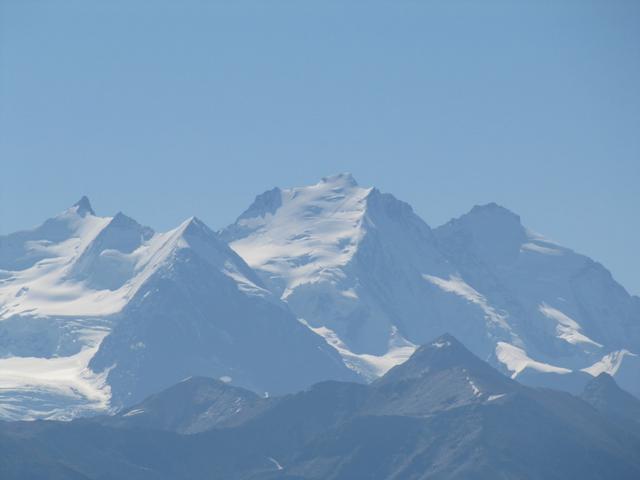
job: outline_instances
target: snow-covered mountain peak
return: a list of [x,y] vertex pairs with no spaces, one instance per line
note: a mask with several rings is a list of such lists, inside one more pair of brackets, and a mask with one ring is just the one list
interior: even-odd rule
[[328,184],[335,188],[355,187],[359,185],[351,173],[347,172],[343,172],[335,175],[324,177],[321,180],[322,183]]
[[[194,216],[187,219],[175,229],[165,234],[171,240],[166,244],[172,246],[172,248],[189,248],[201,255],[212,263],[224,262],[225,258],[232,257],[243,263],[229,247],[227,244],[220,239],[218,234],[207,226],[204,222],[197,217]],[[211,259],[212,254],[219,258],[215,260]]]
[[251,207],[239,217],[235,224],[221,232],[221,237],[230,242],[231,247],[251,266],[264,272],[277,283],[285,294],[300,285],[315,282],[325,275],[331,276],[337,268],[347,263],[352,256],[363,233],[361,228],[366,209],[366,199],[372,189],[359,187],[351,175],[342,174],[325,178],[311,186],[271,190],[259,196]]
[[241,257],[220,239],[219,235],[208,227],[203,221],[196,217],[190,217],[174,229],[165,233],[157,234],[142,248],[135,252],[136,261],[137,279],[133,283],[138,284],[146,280],[157,271],[168,269],[172,270],[178,263],[190,263],[207,264],[233,281],[239,290],[246,294],[269,298],[273,295],[262,286],[262,282]]
[[[8,252],[7,262],[13,259],[13,265],[7,265],[12,274],[0,287],[0,300],[5,306],[0,312],[0,319],[29,312],[46,315],[81,316],[109,315],[119,312],[154,273],[175,261],[177,253],[186,249],[200,256],[203,260],[225,272],[238,283],[240,288],[247,285],[264,296],[264,290],[254,285],[258,280],[242,260],[200,220],[194,217],[188,219],[175,229],[164,233],[158,233],[120,212],[113,217],[98,217],[89,212],[86,201],[70,208],[33,230],[0,238],[0,243],[9,245],[2,253]],[[21,294],[14,299],[17,291]]]
[[[193,216],[172,230],[157,233],[120,212],[112,217],[98,217],[86,198],[32,230],[0,237],[0,339],[11,338],[11,343],[0,344],[0,373],[9,372],[25,358],[36,358],[25,378],[31,382],[49,367],[63,370],[73,363],[73,375],[61,381],[37,380],[48,389],[63,386],[71,392],[78,380],[89,396],[101,391],[99,409],[109,400],[108,384],[119,402],[129,402],[129,394],[163,384],[161,376],[139,388],[140,377],[162,371],[173,380],[208,371],[170,371],[173,365],[157,366],[168,348],[180,351],[186,366],[195,344],[202,358],[217,362],[210,354],[213,341],[226,360],[216,366],[216,377],[231,377],[242,384],[262,388],[265,374],[256,355],[236,355],[237,347],[248,353],[267,346],[261,340],[274,334],[273,318],[282,322],[269,357],[285,369],[290,365],[289,348],[300,348],[300,359],[318,351],[341,371],[372,380],[408,358],[422,344],[411,363],[418,372],[441,372],[444,384],[454,369],[458,390],[476,399],[485,399],[474,390],[497,396],[472,370],[476,358],[444,331],[452,333],[477,355],[519,381],[550,385],[580,382],[605,370],[625,388],[637,393],[640,367],[640,302],[627,294],[601,265],[526,229],[516,214],[494,203],[480,206],[434,230],[407,203],[374,188],[361,187],[350,174],[338,174],[308,186],[267,190],[232,225],[217,233]],[[81,375],[99,347],[101,354],[89,368],[108,377],[92,377],[88,384]],[[284,351],[279,342],[292,332],[310,340],[307,344],[292,341]],[[49,362],[51,355],[59,355],[65,362]],[[24,386],[22,377],[15,382],[16,388]],[[157,334],[161,314],[163,334]],[[143,370],[135,365],[146,358]]]
[[416,215],[412,207],[407,203],[398,199],[392,194],[382,192],[376,188],[372,188],[367,198],[367,215],[370,227],[377,228],[377,222],[383,219],[390,222],[412,228],[416,228],[423,231],[423,233],[430,231],[430,228],[427,223]]
[[[469,212],[433,230],[405,202],[374,188],[362,188],[348,173],[327,177],[311,186],[265,191],[236,222],[221,233],[221,237],[258,272],[269,289],[286,301],[294,312],[341,353],[346,364],[363,375],[379,373],[406,356],[412,344],[422,344],[445,331],[452,332],[482,358],[493,358],[497,365],[517,375],[534,371],[562,373],[589,368],[610,353],[636,344],[640,331],[634,322],[638,309],[610,275],[594,262],[527,229],[517,214],[495,203],[475,206]],[[398,348],[392,342],[392,332],[410,346]],[[627,356],[629,372],[635,357]]]
[[26,234],[30,231],[32,237],[53,242],[65,241],[71,237],[81,237],[86,236],[87,231],[94,228],[97,225],[105,225],[112,219],[109,217],[97,217],[87,197],[83,196],[79,201],[33,229],[23,232],[18,232],[16,235],[21,233]]
[[340,277],[338,270],[348,264],[358,249],[359,244],[368,232],[381,231],[392,241],[403,241],[393,235],[393,229],[401,236],[404,228],[408,228],[425,238],[430,238],[430,227],[413,212],[410,205],[374,188],[360,187],[349,172],[322,178],[318,183],[308,186],[283,189],[275,188],[259,195],[250,207],[233,224],[222,231],[221,236],[252,267],[264,273],[286,297],[293,289],[303,285]]
[[245,219],[245,218],[250,219],[256,217],[263,217],[268,214],[273,214],[282,204],[282,192],[278,186],[257,196],[252,204],[245,212],[241,214],[238,220]]
[[[14,246],[22,242],[22,247],[33,252],[44,249],[51,251],[52,249],[56,250],[56,256],[65,254],[71,245],[71,243],[84,242],[110,222],[111,217],[102,217],[96,216],[87,197],[82,197],[78,202],[32,229],[8,235],[12,239],[10,243]],[[78,252],[78,245],[72,249]],[[54,247],[58,243],[60,247]]]
[[195,216],[192,216],[183,222],[178,228],[182,235],[187,236],[208,236],[215,237],[216,233],[205,224],[202,220]]
[[87,214],[95,216],[95,213],[90,202],[89,198],[86,196],[82,196],[79,201],[74,204],[72,208],[75,208],[75,211],[78,215],[83,216],[87,215]]
[[[191,217],[169,232],[156,233],[122,213],[109,217],[97,217],[83,204],[70,208],[35,229],[0,238],[0,329],[0,338],[10,338],[10,343],[0,343],[0,417],[23,418],[53,417],[62,418],[108,408],[116,394],[117,402],[127,401],[129,393],[138,387],[146,392],[170,378],[172,382],[188,373],[210,373],[202,365],[221,370],[218,376],[226,375],[254,385],[290,384],[289,372],[277,380],[278,372],[287,371],[286,358],[278,368],[265,367],[258,375],[253,362],[262,355],[253,352],[273,348],[277,353],[299,355],[298,365],[312,361],[315,378],[324,378],[322,372],[327,370],[351,378],[349,370],[340,364],[338,355],[298,322],[282,303],[264,287],[259,277],[218,235],[197,218]],[[157,361],[149,360],[149,368],[156,372],[144,387],[139,387],[140,379],[128,375],[140,362],[139,354],[146,358],[154,351],[162,358],[171,349],[183,348],[180,361],[169,360],[155,371]],[[24,391],[27,384],[31,390],[15,408],[4,408],[3,399]],[[274,350],[256,363],[273,366]],[[176,371],[174,363],[185,364],[185,371]],[[51,413],[48,401],[60,409]],[[165,315],[162,327],[158,324],[161,313]],[[307,382],[302,373],[296,381]],[[156,335],[159,328],[166,328],[165,333]],[[277,372],[267,381],[262,381],[272,372]],[[319,351],[325,345],[328,352]]]
[[155,235],[152,229],[141,225],[133,219],[120,212],[118,212],[90,242],[74,262],[67,276],[67,278],[84,281],[87,287],[98,290],[116,290],[132,279],[136,270],[136,263],[140,253],[146,246],[148,241]]

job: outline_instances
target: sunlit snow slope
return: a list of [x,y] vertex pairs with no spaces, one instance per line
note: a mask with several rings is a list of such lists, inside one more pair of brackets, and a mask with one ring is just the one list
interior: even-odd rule
[[167,233],[156,233],[122,214],[111,217],[97,217],[85,197],[74,206],[32,230],[0,237],[0,417],[17,419],[44,418],[66,418],[125,406],[191,375],[224,376],[238,384],[260,391],[290,391],[327,378],[353,378],[336,353],[323,339],[299,323],[286,306],[269,292],[249,266],[199,220],[192,218]]
[[629,295],[601,265],[524,228],[518,216],[495,204],[475,207],[468,213],[434,230],[412,211],[411,206],[373,188],[361,188],[350,174],[340,174],[306,187],[270,190],[261,195],[235,222],[220,234],[260,274],[269,288],[286,301],[304,324],[327,339],[350,368],[371,379],[406,358],[416,345],[449,331],[480,355],[513,377],[526,382],[577,390],[593,375],[607,370],[626,388],[640,395],[640,299]]
[[120,213],[112,217],[97,217],[87,198],[34,229],[0,237],[0,418],[67,418],[126,407],[191,375],[218,377],[263,394],[291,392],[325,379],[372,380],[408,358],[416,347],[448,331],[507,375],[526,383],[579,391],[589,379],[606,371],[624,388],[640,396],[640,298],[629,295],[602,265],[526,229],[517,215],[495,204],[480,206],[434,230],[405,203],[374,188],[361,188],[349,174],[340,174],[305,187],[265,191],[232,225],[217,234],[193,217],[172,230],[159,234]]

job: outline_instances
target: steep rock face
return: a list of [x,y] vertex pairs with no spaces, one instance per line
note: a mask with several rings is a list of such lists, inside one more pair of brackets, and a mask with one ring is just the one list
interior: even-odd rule
[[221,232],[221,237],[260,274],[268,288],[280,296],[311,329],[322,336],[340,352],[346,364],[366,378],[373,379],[408,357],[416,345],[445,332],[452,332],[482,358],[488,359],[508,375],[536,385],[560,386],[578,393],[591,376],[605,370],[616,376],[631,391],[640,394],[640,366],[636,356],[640,349],[640,301],[626,292],[601,265],[526,229],[517,215],[495,204],[474,207],[469,213],[433,230],[405,203],[375,189],[360,187],[348,173],[325,178],[313,186],[271,190],[260,196],[236,222]]

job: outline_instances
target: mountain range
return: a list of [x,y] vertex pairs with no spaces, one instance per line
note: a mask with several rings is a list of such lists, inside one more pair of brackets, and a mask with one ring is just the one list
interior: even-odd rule
[[492,479],[637,478],[640,474],[640,425],[620,422],[621,418],[637,415],[640,401],[618,388],[613,379],[603,373],[589,382],[582,399],[568,393],[526,386],[512,380],[472,354],[455,337],[446,334],[418,348],[410,359],[369,384],[324,381],[300,392],[279,397],[264,397],[213,378],[191,377],[114,415],[77,419],[69,422],[47,421],[0,423],[0,468],[4,479],[91,479],[114,478],[141,479],[320,479]]
[[[31,230],[0,236],[0,418],[16,420],[44,418],[63,419],[127,410],[144,399],[188,377],[213,377],[231,387],[243,387],[262,397],[296,392],[324,380],[382,384],[417,348],[448,331],[507,378],[532,386],[552,387],[578,394],[593,378],[613,378],[624,390],[640,396],[640,298],[628,294],[602,265],[525,228],[517,215],[495,204],[473,207],[468,213],[437,228],[430,227],[409,205],[378,189],[361,187],[350,174],[339,174],[310,186],[270,190],[260,195],[233,224],[216,233],[195,217],[168,232],[156,232],[121,213],[111,217],[98,216],[87,198]],[[247,404],[262,403],[246,397]]]

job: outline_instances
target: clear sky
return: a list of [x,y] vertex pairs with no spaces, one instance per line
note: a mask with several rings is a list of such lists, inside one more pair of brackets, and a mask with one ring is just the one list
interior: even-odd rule
[[374,185],[406,201],[434,227],[478,204],[495,201],[519,213],[526,225],[605,264],[632,293],[640,294],[640,2],[636,0],[568,1],[323,1],[0,0],[0,234],[31,227],[88,194],[98,214],[113,214],[120,210],[157,229],[167,229],[194,214],[216,229],[232,222],[260,192],[272,187],[308,184],[335,172],[350,171],[362,185]]

